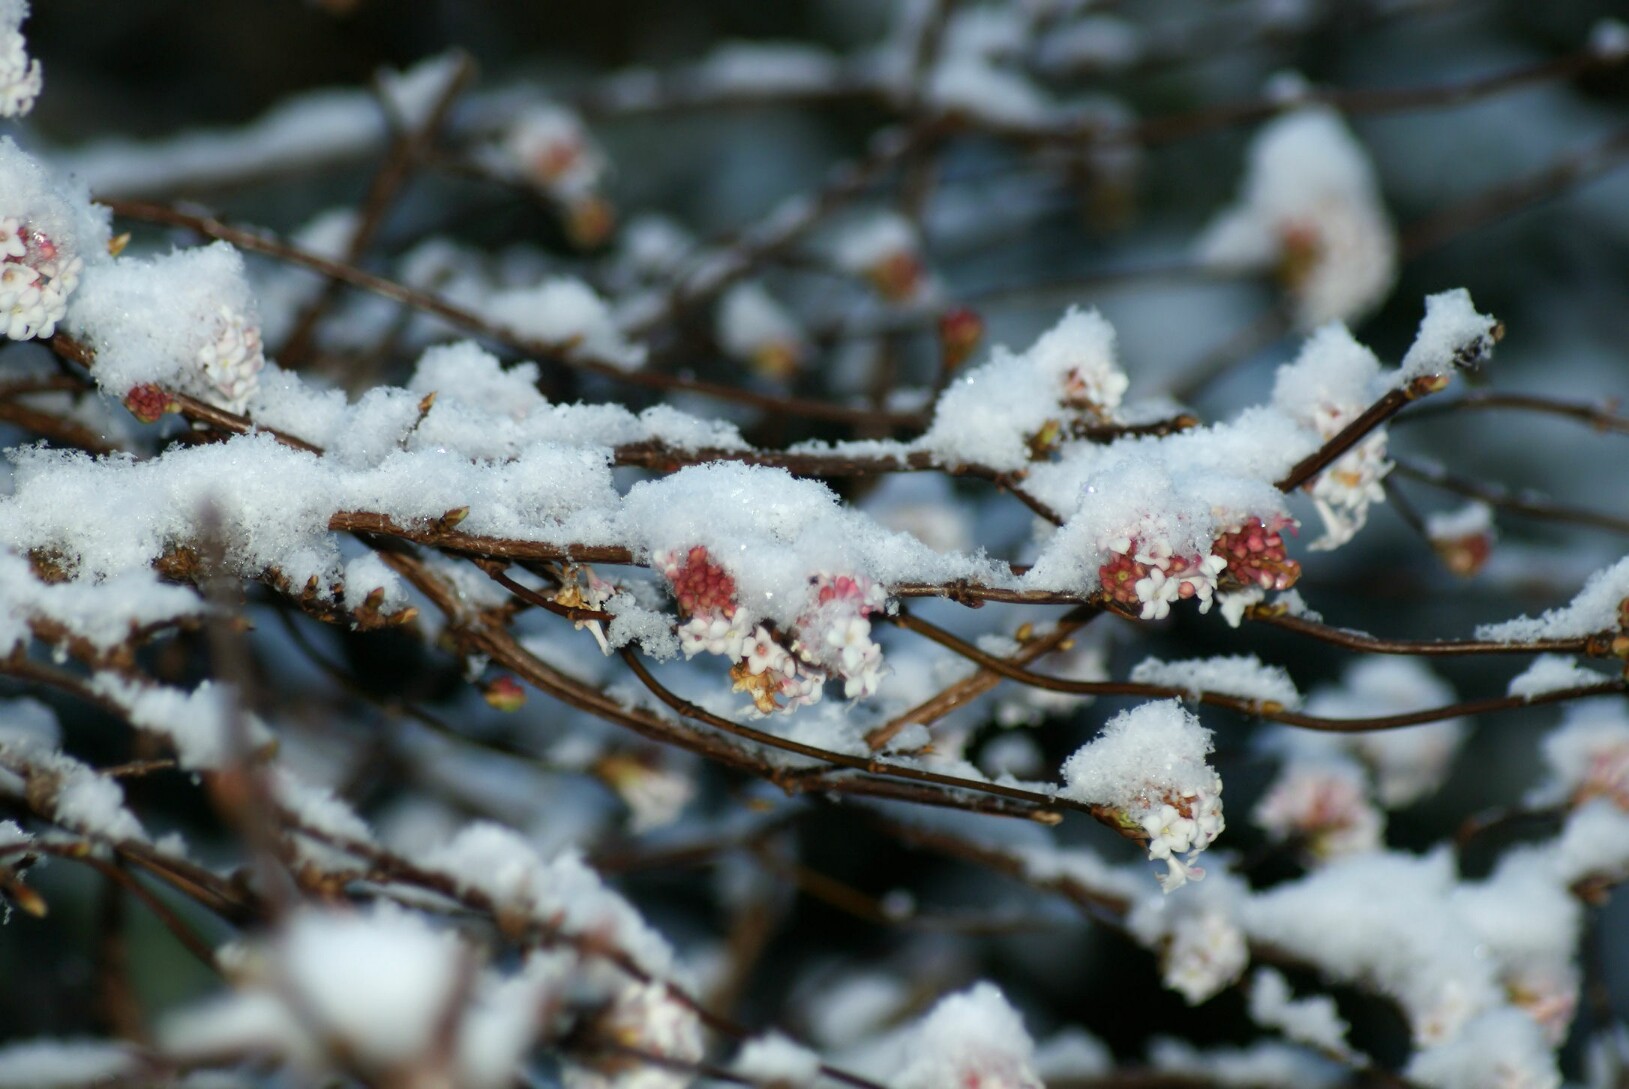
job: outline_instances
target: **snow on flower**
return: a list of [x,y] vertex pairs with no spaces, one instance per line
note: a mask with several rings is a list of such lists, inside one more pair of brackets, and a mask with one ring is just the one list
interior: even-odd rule
[[1629,812],[1629,719],[1617,698],[1590,700],[1567,705],[1562,724],[1543,740],[1543,757],[1550,773],[1550,780],[1537,794],[1537,800],[1581,805],[1593,798],[1603,798]]
[[1199,1005],[1239,979],[1249,962],[1249,949],[1238,919],[1239,907],[1250,891],[1238,878],[1224,872],[1180,897],[1140,897],[1126,921],[1137,941],[1159,953],[1163,982],[1192,1005]]
[[[1407,805],[1429,794],[1444,780],[1468,730],[1463,719],[1448,720],[1404,728],[1360,733],[1316,734],[1295,730],[1291,747],[1315,751],[1341,750],[1360,759],[1374,776],[1377,800],[1388,810]],[[1387,656],[1357,661],[1347,670],[1340,685],[1317,688],[1308,698],[1304,712],[1324,717],[1354,719],[1413,712],[1454,702],[1454,689],[1417,659]]]
[[1063,766],[1061,796],[1105,809],[1127,835],[1146,843],[1150,860],[1167,862],[1167,871],[1159,883],[1168,892],[1205,874],[1195,863],[1200,853],[1214,841],[1224,828],[1221,800],[1222,781],[1205,759],[1212,750],[1211,732],[1175,700],[1145,704],[1112,717],[1098,737],[1072,754]]
[[264,361],[256,310],[238,251],[222,241],[206,247],[178,250],[153,258],[122,257],[90,268],[67,316],[67,328],[97,351],[93,373],[104,390],[123,399],[149,385],[186,392],[233,412],[242,412],[256,392]]
[[29,57],[27,43],[20,27],[29,12],[28,0],[3,0],[0,4],[0,116],[19,117],[29,113],[42,89],[43,79],[40,62]]
[[1559,1089],[1563,1082],[1554,1055],[1539,1030],[1529,1019],[1511,1007],[1494,1008],[1476,1018],[1452,1041],[1418,1051],[1402,1072],[1413,1083],[1435,1089]]
[[1307,961],[1330,979],[1364,984],[1394,998],[1408,1017],[1416,1043],[1425,1047],[1453,1039],[1477,1013],[1504,1004],[1505,994],[1495,962],[1461,915],[1441,908],[1457,887],[1453,860],[1445,850],[1421,857],[1379,850],[1335,859],[1297,880],[1282,883],[1252,895],[1241,909],[1241,923],[1250,938]]
[[1240,204],[1217,217],[1196,244],[1200,261],[1221,269],[1274,270],[1288,296],[1297,325],[1310,330],[1332,320],[1349,321],[1366,315],[1384,300],[1396,278],[1397,244],[1368,156],[1334,112],[1319,106],[1289,112],[1264,126],[1252,143]]
[[0,319],[5,337],[15,340],[50,337],[60,322],[86,268],[87,253],[93,263],[101,259],[107,235],[106,213],[92,211],[87,198],[58,188],[34,159],[20,150],[9,137],[0,137]]
[[1474,501],[1454,510],[1434,513],[1426,517],[1426,534],[1434,550],[1447,568],[1456,575],[1468,577],[1480,571],[1491,555],[1495,534],[1492,507],[1479,501]]
[[866,280],[886,300],[893,303],[904,303],[918,300],[932,288],[922,253],[920,240],[914,227],[904,218],[892,213],[879,213],[849,226],[835,241],[834,257],[837,268]]
[[[1379,361],[1340,324],[1322,326],[1306,342],[1296,360],[1279,368],[1272,397],[1273,405],[1325,441],[1341,431],[1371,403],[1380,378]],[[1387,438],[1385,429],[1379,427],[1317,475],[1307,487],[1324,525],[1324,535],[1309,546],[1314,549],[1331,549],[1348,542],[1365,523],[1369,505],[1385,500],[1381,481],[1393,467],[1386,458]]]
[[1380,849],[1385,817],[1369,800],[1368,785],[1362,768],[1344,759],[1312,760],[1289,762],[1254,809],[1251,819],[1271,837],[1301,846],[1313,859],[1324,860]]
[[904,1065],[888,1082],[899,1089],[941,1089],[947,1085],[969,1089],[1043,1089],[1032,1065],[1034,1045],[1021,1019],[998,988],[988,983],[981,983],[966,991],[942,998],[911,1032]]
[[1395,381],[1402,383],[1417,379],[1447,376],[1457,370],[1474,367],[1485,359],[1503,334],[1502,326],[1495,319],[1476,310],[1467,289],[1460,288],[1428,296],[1425,301],[1425,312],[1413,342],[1401,362]]
[[[562,1081],[567,1089],[685,1089],[696,1077],[685,1065],[700,1062],[704,1053],[700,1022],[694,1009],[676,999],[668,987],[660,982],[629,982],[586,1028],[589,1047],[604,1046],[601,1056],[564,1063]],[[646,1055],[673,1062],[673,1067],[646,1060]]]
[[1129,381],[1116,359],[1114,328],[1096,312],[1073,309],[1024,352],[1016,354],[1003,347],[994,348],[989,361],[960,375],[937,400],[932,424],[916,445],[949,463],[968,462],[1006,470],[1021,469],[1078,425],[1113,420]]
[[734,286],[720,300],[717,317],[717,337],[721,346],[730,356],[747,363],[766,378],[785,380],[795,374],[808,354],[808,344],[800,326],[760,283],[742,283]]

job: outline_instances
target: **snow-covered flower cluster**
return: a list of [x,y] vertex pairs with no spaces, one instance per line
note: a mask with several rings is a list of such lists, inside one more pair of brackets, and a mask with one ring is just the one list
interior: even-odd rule
[[56,183],[42,166],[7,137],[0,137],[0,321],[5,322],[4,335],[13,340],[49,338],[61,322],[86,266],[87,256],[93,262],[101,259],[107,235],[106,215],[93,209],[85,195]]
[[1130,837],[1146,842],[1149,860],[1166,862],[1167,870],[1159,882],[1167,893],[1205,874],[1195,860],[1224,830],[1221,799],[1222,781],[1205,759],[1212,750],[1211,732],[1175,700],[1144,704],[1111,718],[1097,738],[1072,754],[1063,766],[1061,796],[1106,809],[1114,822]]
[[181,250],[153,258],[125,256],[99,263],[90,270],[65,324],[96,351],[94,374],[102,388],[132,402],[138,417],[152,418],[150,386],[191,394],[232,412],[243,412],[255,395],[265,364],[257,310],[239,252],[223,242],[211,246]]
[[784,643],[780,633],[764,623],[749,624],[738,618],[735,579],[701,546],[693,546],[682,554],[676,551],[659,554],[654,562],[667,578],[680,609],[689,618],[679,626],[680,646],[688,658],[703,651],[735,660],[730,672],[735,690],[748,694],[757,713],[790,712],[820,700],[827,677],[842,679],[846,696],[852,700],[874,694],[884,674],[881,649],[871,638],[870,616],[886,606],[887,594],[879,584],[863,576],[817,574],[810,579],[810,607],[797,618]]
[[1267,124],[1253,141],[1240,204],[1219,216],[1198,242],[1199,260],[1218,268],[1274,271],[1287,294],[1296,324],[1307,331],[1333,320],[1351,321],[1366,315],[1384,300],[1397,276],[1397,242],[1366,152],[1333,111],[1320,107],[1296,109]]

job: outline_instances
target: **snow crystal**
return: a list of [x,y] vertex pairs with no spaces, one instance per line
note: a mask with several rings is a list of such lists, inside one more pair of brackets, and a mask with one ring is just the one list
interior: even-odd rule
[[1183,689],[1191,698],[1197,699],[1201,693],[1208,692],[1235,696],[1263,704],[1276,704],[1283,708],[1292,709],[1300,705],[1301,697],[1287,671],[1281,666],[1264,664],[1254,655],[1181,660],[1167,662],[1157,658],[1147,658],[1133,667],[1129,678],[1132,682]]
[[1425,315],[1395,377],[1399,384],[1422,377],[1452,374],[1454,370],[1480,362],[1491,349],[1498,334],[1498,323],[1495,319],[1477,312],[1466,288],[1430,295],[1425,299]]
[[1249,996],[1250,1017],[1260,1025],[1280,1031],[1289,1039],[1336,1055],[1348,1053],[1346,1038],[1349,1027],[1339,1015],[1333,1000],[1325,994],[1296,1000],[1286,979],[1273,968],[1261,968],[1252,977]]
[[1558,655],[1546,654],[1537,657],[1529,667],[1510,681],[1507,690],[1509,694],[1529,700],[1548,693],[1609,682],[1611,678],[1581,665],[1576,660]]
[[137,1076],[139,1064],[138,1057],[127,1045],[102,1040],[36,1039],[0,1045],[0,1089],[71,1089],[99,1082]]
[[1266,124],[1253,141],[1240,204],[1216,218],[1196,244],[1200,261],[1219,268],[1276,270],[1289,293],[1297,324],[1307,330],[1331,320],[1351,320],[1365,315],[1385,299],[1396,277],[1397,245],[1367,154],[1333,111],[1320,106],[1292,111]]
[[1549,639],[1569,639],[1617,629],[1620,625],[1620,605],[1629,595],[1629,557],[1612,566],[1595,572],[1568,605],[1548,610],[1536,619],[1526,616],[1503,622],[1481,625],[1476,630],[1476,638],[1509,643],[1515,643]]
[[1212,749],[1211,732],[1175,700],[1140,705],[1109,720],[1098,738],[1077,750],[1063,765],[1061,796],[1089,804],[1105,806],[1122,815],[1120,819],[1147,836],[1150,860],[1166,860],[1169,869],[1160,882],[1167,892],[1204,873],[1192,864],[1223,830],[1220,779],[1205,760]]

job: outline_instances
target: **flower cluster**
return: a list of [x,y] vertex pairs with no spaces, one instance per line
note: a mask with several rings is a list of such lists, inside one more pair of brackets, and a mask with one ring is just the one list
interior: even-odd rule
[[1282,533],[1296,524],[1293,520],[1283,516],[1275,516],[1269,521],[1253,516],[1222,533],[1213,546],[1212,555],[1223,558],[1226,565],[1220,576],[1221,582],[1266,590],[1283,591],[1293,586],[1300,578],[1300,564],[1288,557]]
[[1207,556],[1175,554],[1169,542],[1162,540],[1145,541],[1139,538],[1118,538],[1108,545],[1109,561],[1099,566],[1099,580],[1105,594],[1113,601],[1129,609],[1137,608],[1142,619],[1162,619],[1169,614],[1171,605],[1180,600],[1198,599],[1202,613],[1208,610],[1216,592],[1219,577],[1229,566],[1227,558],[1213,553]]
[[820,574],[811,578],[811,602],[785,639],[768,623],[754,623],[737,607],[735,579],[700,545],[686,550],[660,553],[655,559],[657,568],[668,580],[681,611],[689,618],[678,627],[680,646],[687,658],[703,652],[735,659],[730,671],[735,691],[747,693],[757,713],[788,712],[821,700],[824,681],[833,676],[844,681],[845,695],[852,700],[874,694],[884,673],[881,648],[871,639],[870,615],[886,606],[886,594],[880,585],[862,576]]
[[1181,994],[1190,1005],[1196,1005],[1208,999],[1239,978],[1249,963],[1249,952],[1243,931],[1225,914],[1216,910],[1201,910],[1186,915],[1172,928],[1161,950],[1162,973],[1166,985]]
[[[1388,437],[1385,428],[1377,428],[1317,476],[1306,488],[1325,526],[1325,534],[1308,547],[1321,550],[1333,549],[1349,541],[1364,524],[1370,504],[1384,501],[1385,495],[1381,482],[1393,467],[1387,456]],[[1356,415],[1355,409],[1326,405],[1314,412],[1314,424],[1321,439],[1327,441],[1347,426]]]
[[1272,837],[1300,844],[1313,859],[1324,860],[1378,849],[1382,844],[1384,817],[1371,802],[1362,770],[1344,761],[1290,764],[1258,804],[1253,814],[1254,822]]
[[239,312],[223,304],[218,307],[213,338],[198,350],[197,359],[204,375],[222,407],[234,412],[242,412],[258,385],[259,375],[265,364],[259,328]]
[[1168,870],[1159,880],[1166,892],[1203,877],[1204,871],[1195,864],[1198,854],[1211,845],[1225,828],[1221,801],[1222,779],[1205,760],[1212,748],[1211,732],[1175,700],[1140,705],[1109,720],[1099,737],[1073,753],[1061,769],[1065,783],[1059,794],[1093,806],[1128,837],[1146,843],[1149,860],[1167,862]]
[[80,256],[68,252],[45,232],[13,216],[0,219],[0,315],[6,322],[5,335],[14,340],[51,337],[66,311],[67,300],[78,284],[84,261]]

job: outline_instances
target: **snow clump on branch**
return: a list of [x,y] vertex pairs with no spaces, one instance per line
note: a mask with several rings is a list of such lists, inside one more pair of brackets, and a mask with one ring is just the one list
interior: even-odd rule
[[1200,853],[1217,839],[1224,827],[1221,799],[1222,781],[1205,760],[1213,748],[1210,731],[1175,700],[1145,704],[1112,717],[1097,739],[1080,748],[1063,764],[1061,796],[1098,808],[1129,837],[1146,843],[1150,860],[1164,860],[1169,868],[1159,881],[1167,893],[1205,874],[1195,863]]

